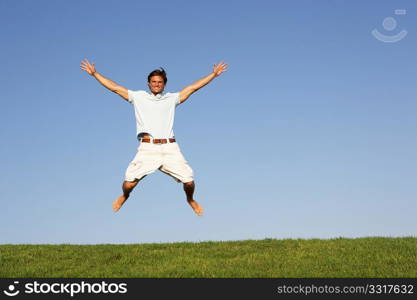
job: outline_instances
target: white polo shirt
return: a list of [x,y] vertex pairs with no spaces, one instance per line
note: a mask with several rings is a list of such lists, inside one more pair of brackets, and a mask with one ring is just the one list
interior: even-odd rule
[[174,137],[173,126],[176,106],[180,103],[179,93],[161,93],[154,95],[153,93],[142,90],[134,91],[128,89],[128,101],[133,104],[135,112],[137,132],[137,135],[147,133],[151,135],[154,139],[170,138]]

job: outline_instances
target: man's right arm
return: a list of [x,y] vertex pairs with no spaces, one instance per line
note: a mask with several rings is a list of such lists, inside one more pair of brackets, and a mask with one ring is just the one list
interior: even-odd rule
[[91,64],[86,60],[82,62],[81,67],[84,70],[92,76],[105,87],[111,91],[117,94],[127,101],[128,101],[128,90],[124,87],[117,84],[111,80],[107,78],[106,78],[95,70],[95,64],[93,63]]
[[126,100],[128,100],[128,90],[124,87],[117,84],[111,80],[106,78],[99,73],[97,72],[95,72],[91,75],[105,87],[111,91],[117,94]]

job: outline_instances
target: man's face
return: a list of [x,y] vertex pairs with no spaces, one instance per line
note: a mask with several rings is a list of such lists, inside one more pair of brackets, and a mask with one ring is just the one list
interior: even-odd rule
[[165,85],[164,82],[163,77],[159,76],[153,76],[150,78],[150,82],[148,84],[150,91],[155,94],[161,93],[164,89]]

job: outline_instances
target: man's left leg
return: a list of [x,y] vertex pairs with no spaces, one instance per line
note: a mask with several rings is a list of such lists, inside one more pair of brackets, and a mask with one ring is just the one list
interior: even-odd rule
[[164,160],[162,165],[160,168],[161,171],[171,176],[178,182],[183,182],[183,188],[186,194],[186,198],[188,203],[197,215],[201,216],[203,213],[203,209],[193,198],[194,191],[195,185],[193,178],[193,171],[184,157],[181,152],[177,143],[170,144],[166,144],[164,148]]
[[183,188],[186,194],[188,204],[190,205],[196,214],[200,216],[203,215],[203,208],[193,199],[193,195],[195,187],[194,181],[190,181],[190,182],[183,183]]

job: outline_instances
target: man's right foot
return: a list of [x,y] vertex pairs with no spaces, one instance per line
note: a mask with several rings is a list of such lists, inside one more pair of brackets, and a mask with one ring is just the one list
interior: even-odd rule
[[117,212],[122,206],[127,199],[124,195],[119,196],[112,204],[112,207],[113,211]]

